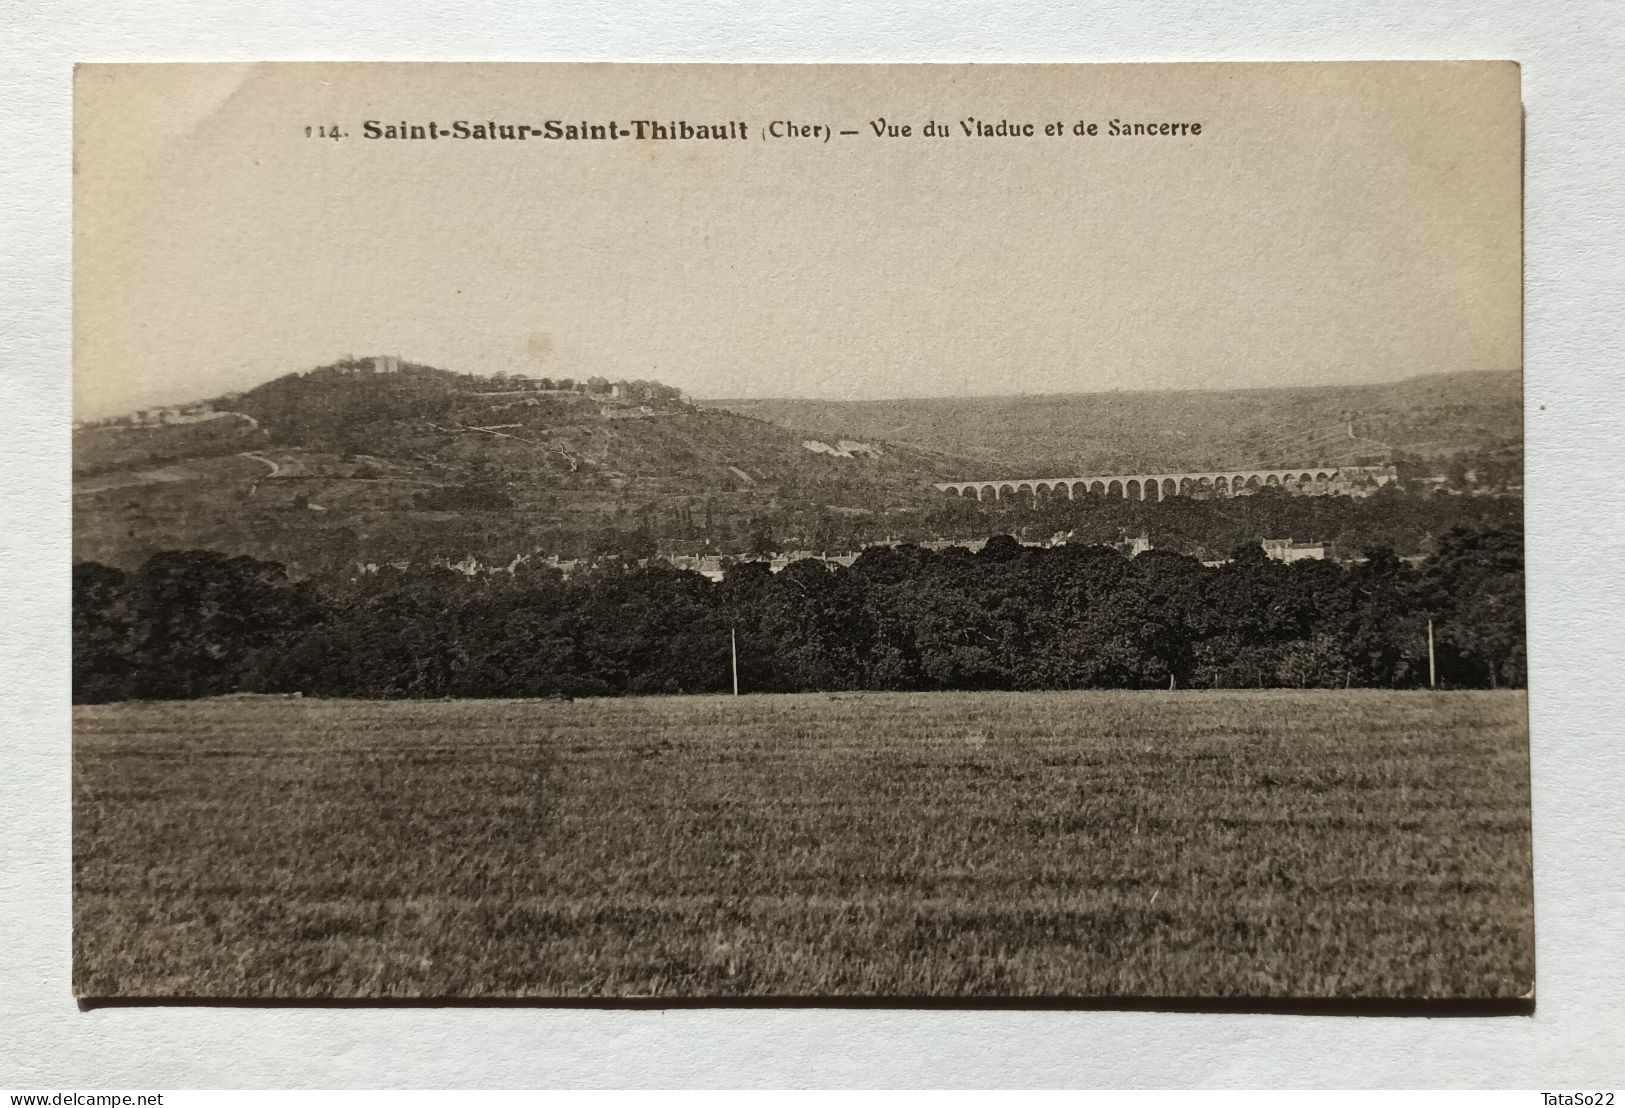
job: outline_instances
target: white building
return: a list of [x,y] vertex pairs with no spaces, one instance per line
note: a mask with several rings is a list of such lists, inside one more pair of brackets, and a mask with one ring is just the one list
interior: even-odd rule
[[1327,545],[1323,542],[1299,543],[1290,538],[1284,539],[1265,539],[1262,544],[1266,555],[1272,559],[1286,563],[1291,563],[1304,560],[1324,560],[1327,556]]

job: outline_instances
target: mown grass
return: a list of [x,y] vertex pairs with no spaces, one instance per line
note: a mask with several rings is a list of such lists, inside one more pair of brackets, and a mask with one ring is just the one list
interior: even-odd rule
[[79,995],[258,997],[1203,996],[1519,997],[1532,989],[1533,957],[1525,701],[1522,694],[1369,692],[890,694],[628,699],[571,702],[228,700],[76,708],[75,983]]

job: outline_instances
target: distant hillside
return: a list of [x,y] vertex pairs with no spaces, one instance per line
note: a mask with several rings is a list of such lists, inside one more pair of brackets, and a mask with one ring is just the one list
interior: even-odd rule
[[284,376],[248,392],[75,429],[75,557],[129,565],[159,550],[196,546],[275,559],[312,571],[353,562],[502,557],[542,549],[581,554],[612,548],[627,534],[653,535],[665,549],[745,544],[758,518],[798,513],[798,528],[811,532],[820,513],[867,514],[932,498],[928,483],[963,468],[964,460],[878,442],[824,442],[750,416],[683,403],[677,389],[654,382],[551,382],[461,375],[386,359],[366,359]]
[[646,555],[775,549],[850,550],[875,540],[983,533],[988,526],[1040,528],[1041,536],[1081,526],[1086,504],[1063,516],[993,521],[975,504],[946,504],[930,483],[941,479],[1396,461],[1412,477],[1441,473],[1452,488],[1515,488],[1521,468],[1520,386],[1516,375],[1474,374],[1422,378],[1381,386],[862,402],[771,400],[702,407],[660,382],[556,381],[477,376],[374,357],[287,375],[244,393],[82,426],[74,434],[74,558],[131,566],[162,550],[203,548],[279,561],[298,573],[352,572],[357,565],[414,562],[507,564],[518,555]]
[[1431,375],[1388,384],[1214,391],[1121,392],[1032,396],[846,401],[787,399],[709,401],[716,406],[786,426],[858,438],[875,438],[967,459],[965,478],[1219,469],[1243,466],[1328,465],[1389,458],[1396,454],[1427,458],[1520,446],[1522,439],[1521,375],[1485,372]]

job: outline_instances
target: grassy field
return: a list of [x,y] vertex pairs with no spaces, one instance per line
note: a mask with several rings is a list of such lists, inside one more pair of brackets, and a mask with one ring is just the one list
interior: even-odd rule
[[75,710],[75,986],[80,995],[259,997],[560,996],[1289,996],[1518,997],[1533,988],[1533,953],[1525,697],[1520,693],[1276,692],[869,694],[539,702],[348,702],[253,699],[82,707]]

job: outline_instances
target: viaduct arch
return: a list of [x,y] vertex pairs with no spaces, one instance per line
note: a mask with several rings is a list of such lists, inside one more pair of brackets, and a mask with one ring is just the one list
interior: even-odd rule
[[1321,492],[1341,474],[1336,466],[1283,469],[1243,469],[1209,472],[1134,474],[943,482],[934,483],[934,487],[945,494],[984,501],[1011,499],[1074,499],[1083,494],[1122,499],[1155,501],[1174,496],[1205,495],[1223,497],[1242,495],[1261,487],[1278,487],[1297,492]]

